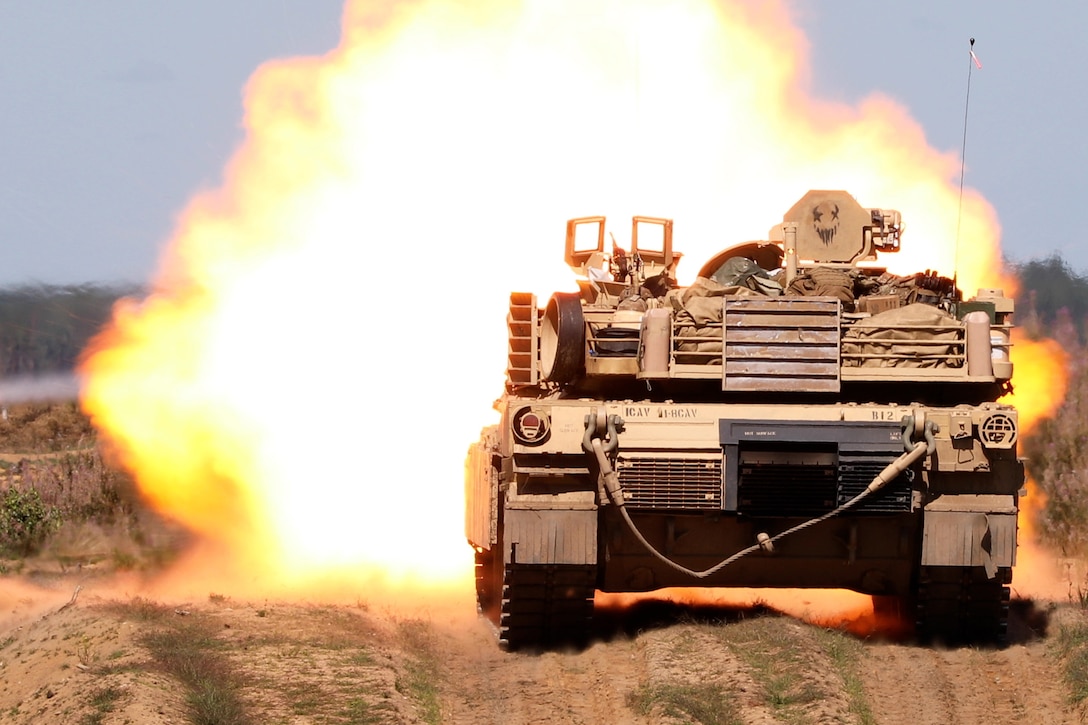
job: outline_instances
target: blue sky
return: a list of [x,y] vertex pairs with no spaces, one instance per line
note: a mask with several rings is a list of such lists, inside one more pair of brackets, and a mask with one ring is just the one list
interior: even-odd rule
[[[0,0],[0,285],[27,283],[142,282],[149,279],[178,212],[195,191],[217,185],[224,163],[241,140],[241,97],[246,78],[266,58],[322,53],[339,40],[340,0],[245,0],[148,3],[144,0]],[[1088,157],[1081,135],[1088,104],[1082,78],[1088,56],[1083,34],[1088,24],[1088,4],[918,0],[908,3],[885,0],[795,0],[791,3],[810,43],[811,93],[824,99],[854,102],[875,91],[898,99],[922,125],[932,146],[960,154],[963,132],[969,37],[984,67],[972,72],[966,179],[993,203],[1002,222],[1005,254],[1016,261],[1059,252],[1077,272],[1088,271],[1088,246],[1079,239],[1079,215]]]
[[976,38],[975,51],[984,68],[972,71],[966,149],[966,184],[980,190],[997,210],[1003,229],[1003,247],[1008,258],[1022,260],[1058,253],[1078,272],[1088,271],[1088,245],[1075,227],[1088,182],[1088,147],[1083,138],[1088,105],[1084,76],[1088,61],[1088,45],[1083,41],[1088,27],[1088,3],[1044,1],[1040,2],[915,0],[906,3],[887,0],[808,0],[796,4],[811,45],[813,91],[820,97],[852,101],[876,90],[900,100],[923,127],[932,147],[962,151],[970,37]]

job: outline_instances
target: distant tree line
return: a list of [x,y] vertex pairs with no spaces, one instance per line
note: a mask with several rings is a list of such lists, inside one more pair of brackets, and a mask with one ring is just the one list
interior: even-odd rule
[[[1047,258],[1014,265],[1021,283],[1017,296],[1015,322],[1030,335],[1047,337],[1060,341],[1070,355],[1066,396],[1061,406],[1052,417],[1044,421],[1022,442],[1021,453],[1027,455],[1029,472],[1046,497],[1037,528],[1042,539],[1068,556],[1088,556],[1088,450],[1083,443],[1088,437],[1088,278],[1075,273],[1059,255],[1053,255]],[[1069,585],[1082,593],[1088,592],[1088,580]]]
[[130,287],[84,284],[67,286],[29,285],[0,289],[0,376],[68,372],[73,370],[79,355],[89,341],[109,319],[114,304],[120,297],[141,294],[135,286]]
[[[1064,336],[1071,328],[1079,344],[1088,340],[1088,278],[1075,273],[1059,255],[1055,254],[1044,259],[1015,264],[1013,268],[1020,280],[1020,288],[1017,295],[1015,323],[1034,335],[1044,335],[1066,340]],[[1054,331],[1060,331],[1063,337],[1056,337]]]

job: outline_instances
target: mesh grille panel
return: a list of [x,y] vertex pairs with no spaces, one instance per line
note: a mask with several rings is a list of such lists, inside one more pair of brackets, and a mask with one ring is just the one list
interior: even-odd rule
[[[840,464],[839,468],[840,482],[837,503],[841,505],[860,493],[894,459],[888,456],[840,455]],[[890,482],[882,489],[868,496],[855,506],[854,511],[877,512],[902,512],[911,510],[911,483],[907,475],[901,473],[896,479]]]
[[722,493],[721,458],[707,459],[621,458],[617,461],[617,470],[629,508],[648,510],[707,511],[720,510]]

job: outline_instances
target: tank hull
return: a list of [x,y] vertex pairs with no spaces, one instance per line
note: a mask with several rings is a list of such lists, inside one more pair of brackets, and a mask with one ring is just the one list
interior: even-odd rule
[[[899,600],[917,614],[919,634],[957,637],[970,630],[999,639],[1005,630],[1009,583],[1016,552],[1016,511],[1024,476],[1014,447],[992,447],[977,434],[993,416],[1016,416],[1013,408],[995,403],[947,407],[868,404],[780,405],[545,398],[508,395],[501,401],[502,423],[487,430],[470,455],[467,528],[485,579],[481,608],[499,624],[502,641],[509,646],[546,645],[585,638],[592,613],[592,592],[645,592],[667,587],[840,588]],[[602,483],[605,473],[587,443],[592,420],[615,420],[607,461],[622,493],[611,496]],[[920,438],[926,452],[867,496],[861,492]]]

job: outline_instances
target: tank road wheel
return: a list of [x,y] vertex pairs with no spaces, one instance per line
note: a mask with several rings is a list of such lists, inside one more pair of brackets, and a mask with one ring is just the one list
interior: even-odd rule
[[596,578],[596,567],[579,565],[540,565],[508,564],[505,569],[500,625],[500,645],[508,651],[526,647],[549,647],[565,644],[583,646],[587,643],[593,611],[593,600]]
[[1012,569],[999,569],[994,579],[988,579],[983,567],[922,567],[919,574],[916,627],[917,639],[926,643],[937,641],[948,643],[994,643],[1002,646],[1006,643]]

